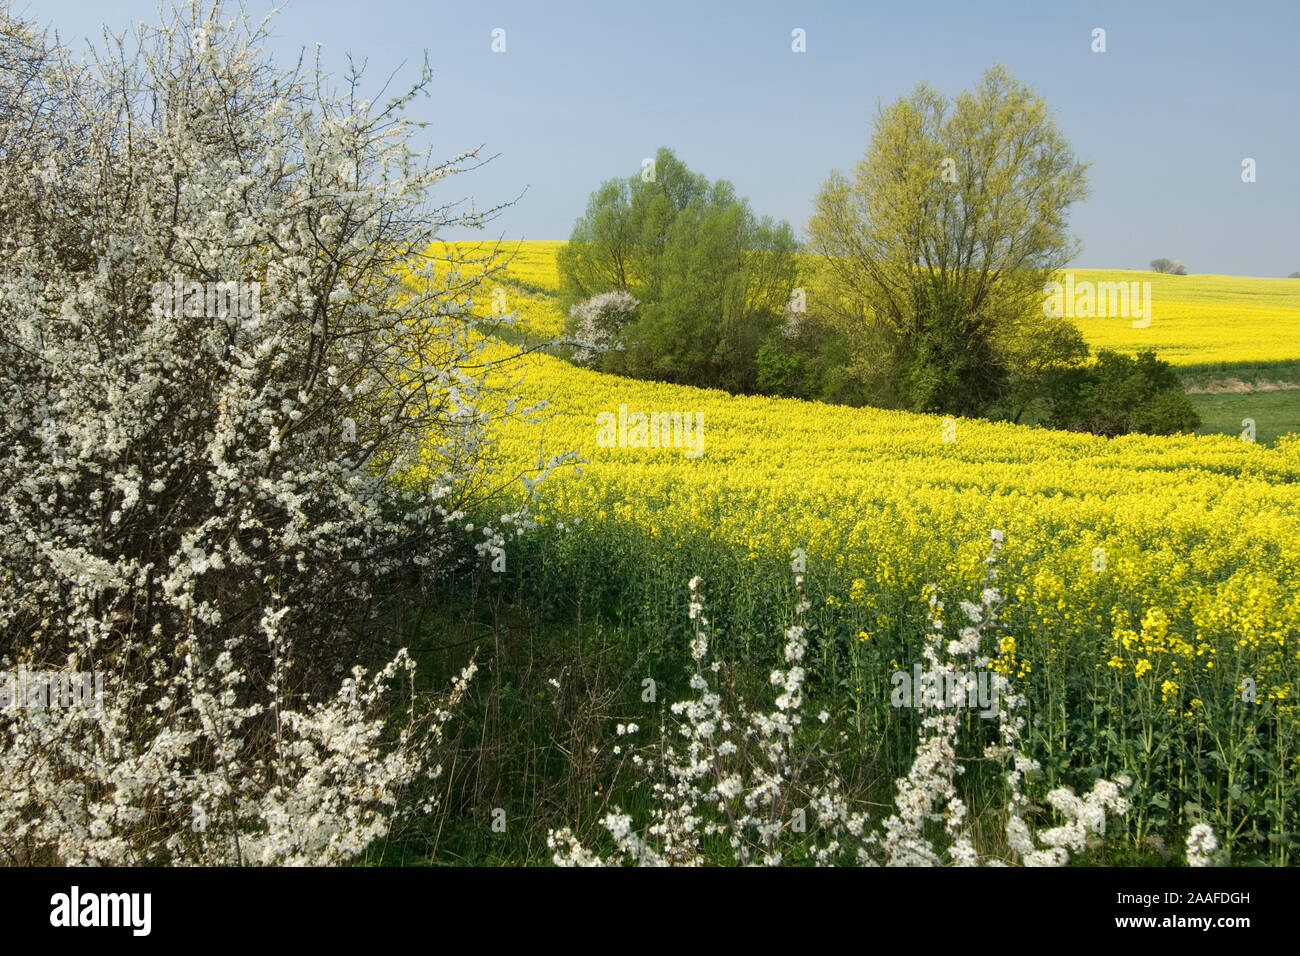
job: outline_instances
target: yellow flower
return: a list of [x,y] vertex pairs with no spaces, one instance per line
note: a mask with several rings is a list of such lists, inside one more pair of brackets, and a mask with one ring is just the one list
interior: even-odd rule
[[[560,467],[538,487],[544,527],[581,517],[586,541],[618,543],[641,528],[647,550],[634,558],[648,573],[662,558],[700,546],[735,555],[752,588],[763,588],[766,568],[788,569],[792,548],[836,571],[826,578],[826,606],[871,609],[874,632],[849,632],[864,643],[901,626],[894,601],[913,602],[937,571],[949,588],[984,555],[972,538],[969,553],[950,561],[950,542],[973,528],[999,526],[1013,502],[1016,526],[1006,534],[1030,560],[1002,585],[1016,607],[1061,643],[1036,673],[1056,679],[1078,668],[1134,668],[1138,679],[1157,670],[1181,686],[1180,668],[1197,656],[1216,671],[1217,650],[1254,656],[1247,663],[1259,685],[1259,705],[1291,706],[1296,697],[1294,635],[1300,623],[1294,514],[1300,513],[1300,484],[1290,480],[1300,446],[1243,445],[1238,437],[1128,436],[1120,449],[1097,437],[965,419],[957,446],[938,442],[935,418],[898,411],[814,405],[775,397],[743,396],[597,373],[543,352],[531,352],[508,365],[525,403],[548,400],[543,427],[529,426],[526,414],[496,419],[501,474],[533,473],[541,452],[575,451],[583,461],[581,470]],[[1156,279],[1152,297],[1176,364],[1236,359],[1300,359],[1300,308],[1293,281],[1195,276],[1196,292],[1188,293],[1188,279]],[[563,325],[555,257],[563,243],[521,243],[500,281],[536,336],[558,335]],[[703,416],[702,455],[691,459],[681,446],[600,443],[597,416],[624,407],[630,414],[690,412]],[[1053,546],[1058,540],[1105,528],[1107,574],[1079,574],[1079,556]],[[1137,338],[1129,323],[1099,318],[1077,322],[1090,346],[1131,349]],[[1007,675],[1032,673],[1012,640],[994,646],[994,665]],[[1280,560],[1220,575],[1238,556],[1263,547]],[[503,360],[515,347],[488,338],[484,359]],[[1246,463],[1249,477],[1268,493],[1238,493]],[[1121,606],[1098,582],[1122,586]],[[1116,278],[1105,272],[1075,273],[1095,280]],[[953,590],[945,619],[955,623]],[[489,250],[465,243],[457,250]]]

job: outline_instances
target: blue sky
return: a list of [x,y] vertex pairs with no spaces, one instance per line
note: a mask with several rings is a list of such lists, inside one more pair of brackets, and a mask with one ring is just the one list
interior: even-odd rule
[[[282,60],[320,41],[330,68],[345,67],[344,52],[368,59],[376,84],[405,61],[398,78],[414,78],[425,49],[435,71],[432,98],[415,101],[411,116],[431,121],[430,141],[441,159],[483,143],[492,163],[446,185],[442,199],[471,195],[481,207],[526,193],[487,233],[513,239],[566,239],[590,192],[604,179],[630,174],[665,144],[695,171],[732,181],[757,212],[788,220],[802,234],[818,187],[833,167],[849,171],[867,147],[877,102],[895,99],[924,79],[950,95],[969,87],[997,60],[1044,96],[1076,152],[1091,163],[1092,196],[1074,209],[1071,229],[1083,239],[1077,266],[1143,268],[1157,255],[1183,260],[1192,272],[1282,276],[1300,269],[1300,3],[978,2],[893,2],[602,3],[291,0],[275,20],[273,53]],[[104,22],[117,29],[156,18],[157,0],[14,0],[13,11],[57,28],[65,40],[81,45]],[[1242,183],[1240,165],[1246,156],[1256,160],[1257,182]],[[791,52],[791,30],[806,30],[806,53]],[[1106,29],[1107,53],[1090,50],[1095,27]],[[506,30],[506,52],[492,53],[492,29]],[[246,0],[248,11],[260,15],[272,6],[264,0]]]

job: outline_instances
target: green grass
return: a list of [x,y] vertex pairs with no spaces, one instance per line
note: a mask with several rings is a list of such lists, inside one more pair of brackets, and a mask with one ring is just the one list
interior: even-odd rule
[[1238,393],[1198,393],[1189,396],[1203,423],[1197,434],[1219,434],[1240,435],[1243,430],[1243,419],[1252,418],[1256,427],[1256,442],[1271,445],[1282,435],[1291,432],[1300,432],[1300,389],[1285,390]]

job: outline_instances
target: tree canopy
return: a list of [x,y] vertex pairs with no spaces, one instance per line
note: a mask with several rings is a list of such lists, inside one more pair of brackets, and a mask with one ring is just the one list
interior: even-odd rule
[[822,306],[867,325],[879,356],[888,363],[898,404],[920,411],[982,414],[1014,392],[1023,349],[1041,350],[1040,342],[1069,340],[1068,331],[1042,313],[1042,286],[1076,252],[1076,243],[1066,232],[1069,206],[1087,196],[1086,165],[1076,158],[1041,97],[995,64],[974,88],[950,101],[925,83],[878,112],[869,146],[852,179],[835,170],[818,193],[808,229],[811,249],[825,258],[828,283]]
[[795,238],[788,223],[756,216],[731,183],[694,174],[668,148],[659,149],[653,163],[631,178],[607,180],[593,193],[568,242],[556,255],[563,307],[567,310],[594,296],[613,291],[629,292],[640,304],[635,318],[626,326],[624,348],[604,354],[600,367],[629,375],[744,392],[757,389],[757,353],[764,340],[775,332],[795,284]]

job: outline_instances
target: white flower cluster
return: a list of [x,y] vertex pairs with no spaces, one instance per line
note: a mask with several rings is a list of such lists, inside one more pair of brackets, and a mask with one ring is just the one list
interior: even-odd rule
[[[664,743],[660,760],[642,763],[649,772],[661,765],[666,778],[653,783],[656,804],[644,837],[633,828],[630,817],[617,808],[602,821],[618,848],[612,863],[634,862],[643,865],[697,865],[702,862],[701,842],[716,834],[725,836],[738,863],[776,865],[791,861],[791,834],[804,834],[810,814],[826,825],[837,820],[841,802],[834,782],[828,787],[804,781],[808,763],[797,745],[803,722],[803,659],[807,650],[806,629],[800,621],[787,628],[782,656],[788,667],[771,672],[770,681],[779,690],[772,712],[747,712],[742,705],[736,717],[724,711],[721,695],[710,688],[704,663],[709,645],[700,578],[690,580],[690,618],[695,625],[690,649],[697,670],[690,680],[697,697],[672,704],[670,711],[682,719],[677,730],[685,744]],[[549,842],[558,865],[606,865],[606,861],[582,846],[569,828],[550,833]],[[827,863],[842,850],[838,840],[832,839],[809,850],[814,862]],[[800,583],[799,616],[808,609]],[[817,718],[825,725],[830,716],[824,712]],[[816,732],[818,743],[826,730]]]
[[640,302],[624,290],[615,290],[595,295],[570,307],[570,324],[573,330],[571,344],[576,347],[573,357],[575,363],[588,366],[592,365],[604,351],[623,348],[620,335],[632,318]]
[[[403,700],[401,726],[390,726],[396,677],[410,679],[413,663],[393,647],[365,647],[369,659],[392,662],[371,679],[352,667],[382,590],[398,576],[423,583],[460,553],[464,506],[486,486],[480,459],[498,406],[497,373],[464,301],[485,278],[485,263],[435,262],[424,253],[443,226],[480,224],[487,214],[428,207],[429,188],[473,159],[473,153],[434,167],[413,150],[401,108],[432,79],[427,67],[412,90],[378,106],[328,89],[323,70],[282,74],[258,53],[266,29],[239,16],[225,23],[216,4],[193,4],[86,67],[0,11],[0,44],[26,67],[1,73],[0,177],[0,665],[106,674],[103,717],[93,722],[59,710],[0,714],[0,851],[10,859],[67,863],[328,863],[354,856],[392,823],[399,793],[435,773],[440,729],[473,672],[462,673],[447,701]],[[256,283],[260,307],[248,313],[158,308],[150,293],[159,282]],[[498,550],[529,523],[525,508],[483,531],[480,549]]]
[[1212,828],[1208,824],[1200,823],[1191,827],[1186,840],[1186,860],[1189,867],[1205,867],[1211,865],[1213,855],[1218,848],[1218,842]]
[[[771,865],[793,862],[905,865],[1004,865],[1015,860],[981,858],[970,831],[967,811],[954,783],[961,770],[956,748],[959,725],[956,709],[941,706],[924,717],[911,770],[896,782],[896,812],[874,830],[867,814],[854,808],[821,745],[827,728],[803,727],[803,659],[808,647],[801,615],[810,607],[798,578],[797,623],[787,629],[783,657],[789,668],[772,670],[770,681],[778,690],[773,712],[749,713],[741,702],[734,717],[705,677],[708,636],[699,577],[690,581],[694,699],[672,704],[671,712],[684,718],[678,729],[686,743],[682,749],[664,740],[661,760],[642,763],[649,771],[661,766],[666,779],[654,783],[655,804],[643,836],[618,807],[601,822],[616,844],[608,860],[583,845],[570,828],[550,832],[548,844],[561,866],[646,865],[697,865],[703,862],[702,841],[717,833],[727,837],[737,863]],[[984,757],[1008,764],[1007,832],[1014,855],[1026,865],[1063,865],[1091,833],[1104,833],[1108,813],[1123,814],[1128,807],[1119,790],[1130,781],[1099,781],[1083,799],[1063,787],[1047,795],[1047,801],[1065,820],[1064,824],[1035,834],[1024,818],[1023,776],[1038,765],[1017,751],[1023,720],[1011,712],[1024,701],[999,673],[999,742],[986,748]],[[959,603],[967,623],[959,640],[947,641],[938,590],[930,591],[926,660],[947,682],[989,662],[982,650],[984,635],[995,628],[1003,596],[995,586],[996,558],[1005,536],[994,530],[980,603]],[[831,716],[823,710],[816,720],[826,726]]]

